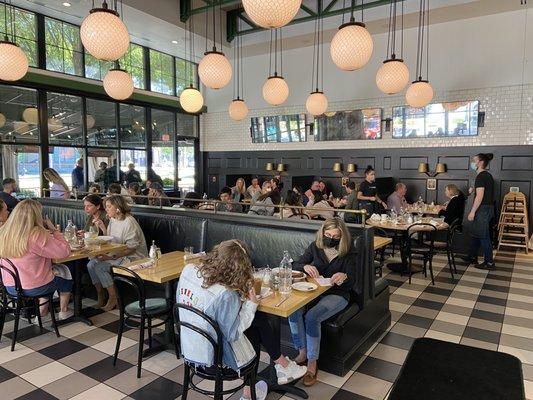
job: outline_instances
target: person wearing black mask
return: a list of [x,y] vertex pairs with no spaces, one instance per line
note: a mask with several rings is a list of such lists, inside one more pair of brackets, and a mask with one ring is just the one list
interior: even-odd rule
[[303,384],[310,387],[317,382],[317,362],[320,351],[321,323],[341,311],[348,305],[351,291],[354,287],[357,279],[356,270],[356,254],[350,234],[344,222],[338,218],[330,218],[325,221],[317,232],[316,239],[306,250],[299,260],[293,263],[293,270],[304,271],[310,276],[314,278],[321,276],[329,279],[333,287],[320,297],[318,303],[304,313],[304,309],[300,309],[289,316],[289,322],[293,343],[300,353],[295,360],[298,364],[307,362],[307,372],[303,379]]

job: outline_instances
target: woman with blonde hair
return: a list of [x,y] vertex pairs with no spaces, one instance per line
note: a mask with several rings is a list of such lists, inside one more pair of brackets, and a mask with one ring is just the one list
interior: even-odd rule
[[[64,258],[70,256],[70,247],[61,233],[56,230],[53,223],[48,219],[43,220],[42,213],[42,207],[40,203],[31,199],[25,199],[16,206],[7,222],[0,229],[0,259],[9,259],[18,270],[24,294],[31,296],[37,296],[44,295],[57,290],[60,294],[60,307],[59,320],[67,319],[74,314],[68,308],[73,280],[54,275],[52,263],[52,258]],[[10,294],[16,295],[15,284],[10,274],[2,272],[3,283]],[[41,306],[41,316],[47,316],[49,311],[48,304]],[[9,263],[0,261],[4,267],[11,268]],[[41,298],[41,303],[46,302],[47,298]]]
[[232,200],[235,202],[242,202],[245,198],[247,192],[246,191],[246,187],[245,180],[242,178],[238,178],[235,186],[231,188],[232,192]]
[[457,220],[462,227],[462,223],[464,214],[466,199],[465,195],[459,190],[457,186],[453,184],[445,185],[445,196],[449,199],[444,206],[439,206],[439,211],[438,215],[441,217],[444,217],[444,222],[451,224]]
[[[105,208],[109,221],[108,226],[100,219],[94,219],[93,224],[97,226],[103,234],[112,237],[114,243],[125,244],[127,249],[106,254],[100,256],[95,259],[90,260],[87,266],[92,282],[97,290],[98,300],[97,307],[101,308],[105,311],[109,311],[113,309],[117,306],[117,292],[110,272],[112,265],[119,265],[148,256],[148,251],[144,235],[141,228],[136,220],[131,213],[131,207],[122,195],[111,195],[105,199]],[[109,297],[107,303],[105,303],[105,288]]]
[[293,269],[305,272],[313,278],[323,277],[328,278],[333,287],[320,297],[318,303],[304,313],[304,309],[300,309],[289,316],[289,323],[294,346],[299,350],[299,354],[295,361],[299,363],[307,363],[307,371],[302,383],[306,386],[313,386],[317,380],[317,362],[320,351],[321,323],[341,311],[347,306],[356,281],[356,254],[350,234],[344,222],[338,218],[331,218],[324,222],[317,232],[315,241],[310,245],[300,259],[293,263]]
[[[175,302],[195,307],[217,322],[223,337],[223,363],[234,370],[238,371],[256,361],[259,355],[260,344],[263,344],[274,363],[279,384],[285,384],[304,375],[306,371],[305,367],[301,367],[280,352],[280,332],[275,332],[267,319],[255,314],[258,302],[253,286],[253,267],[246,244],[238,240],[228,240],[221,243],[203,257],[199,265],[189,264],[185,266],[179,281]],[[189,362],[210,367],[214,362],[212,348],[206,344],[205,339],[185,328],[180,335],[182,353]],[[184,322],[192,322],[204,329],[208,329],[206,324],[182,308],[179,319]],[[263,400],[268,392],[265,382],[258,382],[256,386],[256,399]],[[242,399],[250,399],[250,388],[246,386]],[[239,350],[236,354],[233,349]]]
[[9,216],[9,212],[7,208],[7,204],[4,201],[0,199],[0,227],[6,222]]
[[51,168],[46,168],[43,172],[43,177],[53,185],[50,188],[50,198],[59,198],[70,199],[70,191],[67,185],[63,179],[58,173],[57,171]]

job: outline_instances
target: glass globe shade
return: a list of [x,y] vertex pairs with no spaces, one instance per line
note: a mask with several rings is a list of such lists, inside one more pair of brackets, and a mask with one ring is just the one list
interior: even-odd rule
[[96,123],[94,116],[90,115],[92,114],[87,114],[86,117],[86,128],[89,129],[93,128],[95,125],[95,121]]
[[63,128],[63,124],[62,120],[59,119],[54,117],[50,117],[48,120],[48,130],[52,132],[55,132]]
[[109,61],[114,61],[119,59],[127,52],[130,42],[129,32],[126,26],[115,11],[107,9],[105,5],[104,8],[96,8],[91,10],[89,15],[83,21],[80,30],[80,35],[83,45],[88,52],[97,59]]
[[244,119],[248,114],[249,110],[244,100],[237,98],[232,101],[229,106],[228,113],[229,111],[230,118],[236,121],[240,121]]
[[28,60],[26,55],[22,49],[12,42],[6,41],[0,41],[0,80],[9,81],[16,81],[22,79],[26,74],[28,70]]
[[0,113],[0,128],[4,127],[6,122],[6,118],[4,114]]
[[355,22],[349,22],[339,27],[331,42],[330,49],[330,53],[332,60],[336,66],[342,70],[351,71],[359,69],[366,65],[372,56],[373,50],[373,41],[372,37],[366,28],[364,24]]
[[116,100],[123,100],[127,99],[132,95],[134,87],[133,81],[131,77],[125,70],[119,69],[110,69],[104,78],[103,83],[104,88],[107,94],[112,98]]
[[308,97],[306,101],[306,108],[309,113],[315,116],[323,115],[327,110],[328,104],[328,100],[324,93],[319,91],[311,93]]
[[232,75],[232,66],[224,54],[225,53],[214,51],[206,52],[198,66],[198,72],[201,82],[206,86],[213,89],[219,89],[224,87],[231,81]]
[[13,124],[14,132],[19,134],[23,134],[29,132],[29,125],[27,122],[23,121],[14,121]]
[[289,93],[289,88],[286,82],[283,77],[279,76],[272,76],[267,79],[264,85],[262,91],[264,100],[271,105],[277,106],[285,102],[288,97]]
[[186,112],[191,113],[196,113],[200,111],[203,107],[204,101],[203,97],[200,91],[195,88],[191,85],[190,87],[184,90],[181,94],[179,99],[181,106]]
[[391,59],[385,61],[379,69],[376,75],[376,83],[378,87],[383,93],[391,95],[391,94],[395,94],[403,90],[409,82],[409,69],[401,59]]
[[412,83],[408,89],[406,93],[406,100],[409,106],[416,108],[420,108],[424,107],[428,105],[432,99],[434,94],[433,89],[429,82],[424,80],[420,80]]
[[38,111],[36,107],[28,107],[23,111],[22,118],[25,122],[36,125],[38,124]]
[[295,17],[299,10],[302,2],[302,0],[243,0],[242,3],[246,13],[251,20],[257,25],[266,29],[270,29],[279,28],[289,23]]

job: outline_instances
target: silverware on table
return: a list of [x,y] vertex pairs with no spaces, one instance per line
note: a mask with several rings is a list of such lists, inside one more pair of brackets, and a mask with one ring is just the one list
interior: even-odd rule
[[290,296],[286,296],[282,298],[281,301],[276,304],[275,307],[278,307],[282,305],[289,297]]

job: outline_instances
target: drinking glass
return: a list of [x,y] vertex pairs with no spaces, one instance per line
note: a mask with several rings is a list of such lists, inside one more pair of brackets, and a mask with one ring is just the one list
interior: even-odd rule
[[184,247],[184,251],[186,254],[187,255],[193,255],[194,253],[194,247],[192,246],[186,246],[188,247]]
[[90,238],[94,238],[98,237],[99,232],[99,228],[96,226],[95,225],[91,225],[89,228]]

